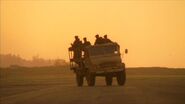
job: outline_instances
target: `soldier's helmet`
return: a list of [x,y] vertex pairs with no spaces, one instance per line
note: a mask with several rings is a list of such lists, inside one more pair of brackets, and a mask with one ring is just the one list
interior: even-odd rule
[[107,38],[107,34],[105,34],[104,36],[105,40]]
[[75,38],[76,39],[80,38],[76,35]]
[[85,41],[88,39],[85,37],[82,39]]
[[100,38],[99,37],[98,33],[97,35],[95,35],[96,38]]

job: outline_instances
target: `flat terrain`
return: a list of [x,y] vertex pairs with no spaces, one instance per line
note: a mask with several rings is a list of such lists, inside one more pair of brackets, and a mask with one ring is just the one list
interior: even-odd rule
[[185,70],[183,69],[144,68],[131,69],[127,69],[127,81],[125,86],[118,86],[115,79],[114,80],[113,86],[109,87],[105,86],[104,78],[100,77],[96,79],[96,87],[88,87],[86,83],[84,87],[78,87],[76,86],[74,73],[67,68],[31,68],[29,69],[21,68],[19,69],[0,69],[0,104],[185,104]]

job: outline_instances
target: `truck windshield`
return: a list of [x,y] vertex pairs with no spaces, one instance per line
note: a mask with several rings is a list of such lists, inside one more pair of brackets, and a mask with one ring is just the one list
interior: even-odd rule
[[102,55],[109,54],[113,54],[117,51],[118,51],[116,46],[114,45],[107,45],[103,46],[94,46],[89,49],[89,53],[91,56]]

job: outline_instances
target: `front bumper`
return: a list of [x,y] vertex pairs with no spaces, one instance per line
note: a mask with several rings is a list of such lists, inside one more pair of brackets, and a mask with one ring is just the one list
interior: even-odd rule
[[120,68],[118,69],[106,69],[96,70],[98,69],[94,70],[91,70],[91,72],[99,74],[107,73],[111,73],[123,71],[125,69]]

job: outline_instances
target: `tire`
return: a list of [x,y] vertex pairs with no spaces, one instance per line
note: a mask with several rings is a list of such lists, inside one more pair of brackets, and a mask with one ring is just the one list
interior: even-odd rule
[[95,84],[95,76],[91,73],[89,73],[86,77],[88,86],[94,86]]
[[117,76],[117,81],[118,85],[123,86],[125,84],[126,80],[126,76],[125,69],[124,71],[118,72],[116,78]]
[[112,81],[113,79],[111,75],[106,75],[108,76],[105,76],[106,85],[109,86],[113,85],[112,84]]
[[77,74],[76,72],[76,78],[77,86],[79,86],[79,87],[83,86],[83,76],[81,74]]

